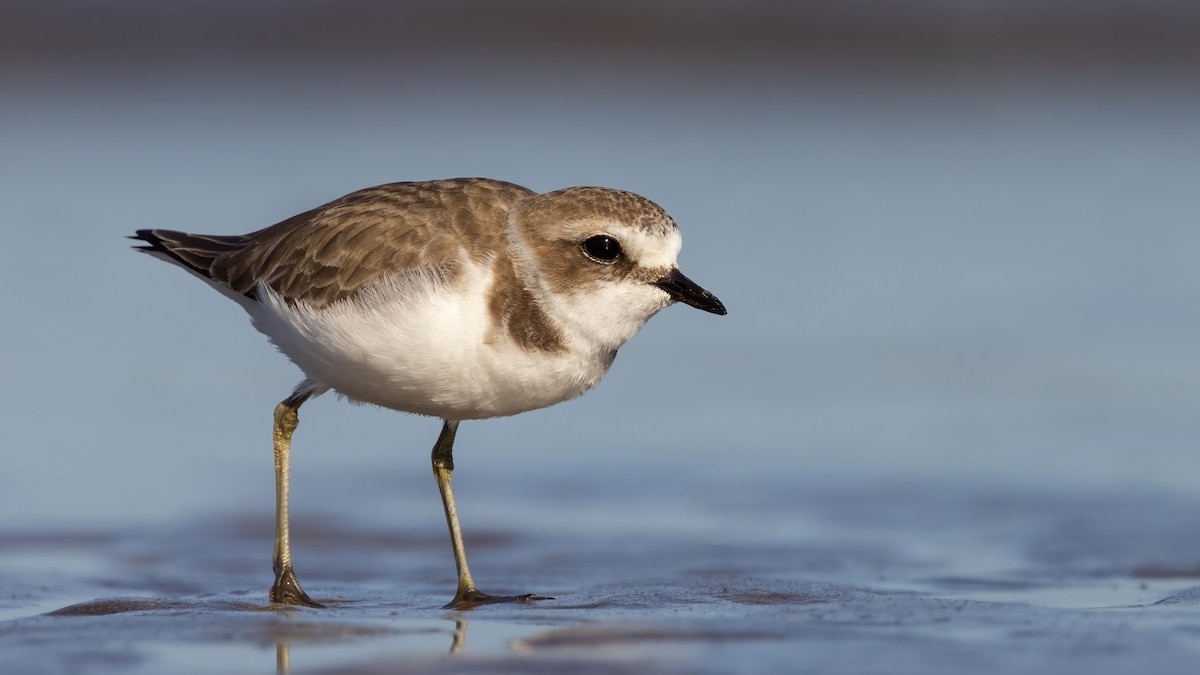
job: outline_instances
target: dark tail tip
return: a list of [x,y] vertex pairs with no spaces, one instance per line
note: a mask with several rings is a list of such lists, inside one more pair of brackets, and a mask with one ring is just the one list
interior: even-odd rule
[[140,229],[135,231],[135,234],[125,237],[131,240],[140,241],[149,245],[141,246],[131,246],[136,250],[157,250],[165,252],[169,254],[170,252],[163,244],[163,240],[151,229]]
[[203,276],[212,278],[210,272],[202,263],[203,255],[189,248],[185,242],[191,236],[185,233],[168,230],[148,229],[139,229],[132,235],[126,238],[143,242],[145,246],[131,246],[132,249],[149,254],[161,254],[172,261]]

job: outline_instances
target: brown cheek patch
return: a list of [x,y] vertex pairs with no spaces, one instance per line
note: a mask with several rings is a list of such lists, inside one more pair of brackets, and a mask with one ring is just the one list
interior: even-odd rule
[[535,254],[533,259],[537,261],[539,272],[550,291],[554,292],[569,293],[586,292],[601,280],[589,267],[602,267],[584,256],[578,244],[572,241],[553,240],[540,242],[535,247]]
[[537,261],[538,272],[549,289],[555,292],[573,294],[593,291],[601,284],[619,281],[636,272],[637,266],[627,257],[623,255],[611,263],[598,262],[587,257],[582,250],[583,241],[588,237],[606,231],[606,222],[593,218],[570,222],[566,227],[553,221],[531,223],[531,233],[525,235],[525,243],[534,250],[532,259]]

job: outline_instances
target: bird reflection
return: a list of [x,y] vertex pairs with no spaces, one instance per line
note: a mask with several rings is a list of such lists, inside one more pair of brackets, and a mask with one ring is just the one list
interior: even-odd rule
[[465,644],[467,623],[466,621],[460,618],[456,618],[452,642],[448,654],[453,655],[459,652]]
[[276,641],[276,671],[277,675],[285,675],[290,673],[290,645],[287,639],[281,638]]
[[[276,637],[276,675],[288,675],[290,671],[290,642],[289,637],[286,633],[282,633]],[[466,641],[467,621],[461,618],[455,618],[451,643],[447,655],[451,656],[460,652],[464,646]]]

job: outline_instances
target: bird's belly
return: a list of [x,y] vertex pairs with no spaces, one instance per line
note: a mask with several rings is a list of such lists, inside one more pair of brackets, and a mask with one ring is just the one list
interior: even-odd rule
[[450,360],[443,358],[413,358],[413,354],[397,354],[393,361],[376,363],[370,368],[346,368],[333,372],[308,374],[351,399],[402,411],[460,420],[505,416],[549,406],[582,395],[603,375],[604,370],[574,364],[564,359],[523,359],[507,350],[484,345],[473,358]]
[[418,297],[382,294],[383,304],[339,303],[323,309],[290,306],[270,298],[252,316],[257,327],[312,380],[353,400],[402,411],[459,420],[505,416],[545,407],[582,395],[598,381],[611,365],[611,355],[570,348],[551,353],[526,350],[493,327],[481,293],[458,293]]

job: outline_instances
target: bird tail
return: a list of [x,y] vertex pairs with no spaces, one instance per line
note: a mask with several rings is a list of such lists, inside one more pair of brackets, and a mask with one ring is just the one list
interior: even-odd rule
[[221,256],[245,246],[246,238],[242,236],[199,235],[164,229],[139,229],[130,239],[142,242],[147,245],[133,247],[134,249],[180,266],[210,281],[220,281],[213,276],[214,262]]
[[128,238],[142,242],[147,245],[131,247],[137,251],[147,254],[178,266],[203,280],[223,294],[249,309],[249,303],[256,299],[256,290],[252,288],[242,291],[231,287],[219,262],[224,255],[235,252],[247,245],[248,237],[244,235],[227,236],[215,235],[200,235],[161,229],[141,229]]

